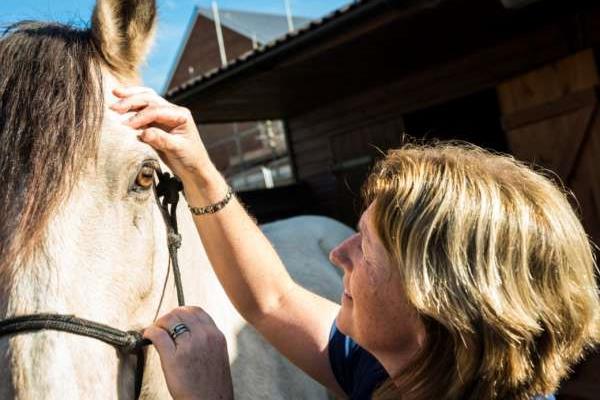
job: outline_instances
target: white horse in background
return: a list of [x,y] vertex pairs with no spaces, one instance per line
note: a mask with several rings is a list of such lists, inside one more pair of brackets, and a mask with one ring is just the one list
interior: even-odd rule
[[[134,84],[155,30],[156,8],[154,0],[98,0],[90,29],[81,31],[58,25],[35,23],[19,24],[0,40],[0,208],[0,320],[22,315],[45,313],[73,315],[124,330],[141,329],[177,305],[172,275],[168,271],[169,260],[165,225],[151,188],[151,177],[159,157],[153,150],[122,129],[123,118],[107,107],[116,101],[111,92],[117,86]],[[109,345],[91,338],[49,330],[0,337],[0,399],[133,399],[136,357],[123,355]],[[280,356],[235,311],[213,273],[191,217],[182,198],[177,220],[183,241],[179,256],[187,304],[201,306],[211,315],[228,340],[236,399],[327,399],[326,390]],[[319,217],[304,217],[264,225],[264,230],[280,253],[292,276],[305,286],[332,300],[339,300],[342,289],[341,278],[328,261],[328,251],[353,231],[337,222]],[[169,397],[156,352],[148,347],[141,393],[143,399],[163,399]]]

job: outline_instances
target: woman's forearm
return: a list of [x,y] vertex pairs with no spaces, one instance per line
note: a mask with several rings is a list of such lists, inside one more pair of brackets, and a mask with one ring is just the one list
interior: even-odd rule
[[[213,214],[194,216],[194,220],[209,259],[221,283],[237,310],[250,322],[254,324],[274,310],[278,309],[286,293],[290,293],[295,284],[287,272],[275,250],[243,207],[234,196],[224,208]],[[190,178],[184,183],[187,202],[191,207],[201,207],[218,202],[224,198],[228,189],[227,183],[215,169],[200,176]]]

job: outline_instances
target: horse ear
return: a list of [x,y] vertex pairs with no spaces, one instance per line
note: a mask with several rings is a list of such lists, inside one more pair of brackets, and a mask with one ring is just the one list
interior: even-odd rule
[[93,39],[98,47],[105,61],[117,75],[125,79],[137,79],[139,66],[143,63],[151,45],[156,25],[156,0],[98,0],[93,13],[91,31]]

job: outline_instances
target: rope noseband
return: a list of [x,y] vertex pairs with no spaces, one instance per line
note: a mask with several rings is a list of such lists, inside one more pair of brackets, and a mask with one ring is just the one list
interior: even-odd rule
[[[121,354],[132,354],[137,355],[137,366],[135,382],[135,399],[139,397],[141,390],[145,360],[144,347],[150,344],[149,340],[143,338],[142,334],[137,331],[123,331],[104,324],[76,317],[72,315],[52,314],[34,314],[15,317],[0,321],[0,337],[8,335],[45,330],[60,331],[96,339],[115,347]],[[179,193],[183,188],[181,181],[176,176],[172,176],[167,172],[156,171],[159,182],[154,188],[156,200],[166,225],[169,254],[169,262],[172,267],[179,307],[185,304],[182,284],[177,255],[177,251],[181,244],[181,237],[178,232],[176,216],[176,209],[179,198]],[[163,200],[161,204],[160,200],[161,196]]]

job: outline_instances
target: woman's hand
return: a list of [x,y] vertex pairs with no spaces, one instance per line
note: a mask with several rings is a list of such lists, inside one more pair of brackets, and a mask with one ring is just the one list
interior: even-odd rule
[[195,123],[189,110],[170,103],[155,93],[152,89],[143,87],[127,87],[114,89],[113,93],[120,100],[109,108],[119,113],[136,112],[127,122],[130,127],[140,130],[139,139],[155,148],[163,160],[175,174],[179,176],[184,183],[191,182],[197,184],[198,180],[207,179],[218,174],[210,159],[201,139]]
[[[163,316],[144,331],[144,337],[152,341],[159,354],[162,367],[171,396],[175,399],[229,400],[233,399],[233,391],[227,351],[226,340],[209,315],[198,307],[180,307]],[[177,335],[174,340],[169,332],[177,324],[184,324],[189,330]]]

